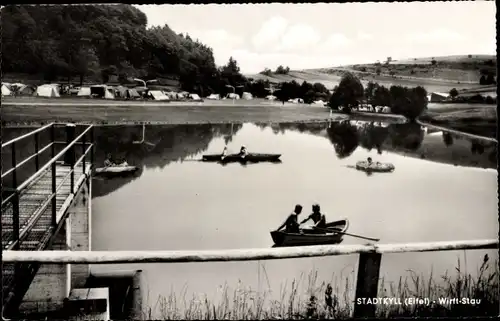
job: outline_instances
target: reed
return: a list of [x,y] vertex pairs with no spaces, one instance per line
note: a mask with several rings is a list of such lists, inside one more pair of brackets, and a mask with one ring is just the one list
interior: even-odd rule
[[[187,286],[179,293],[172,292],[165,296],[160,296],[155,304],[144,311],[144,319],[163,319],[180,320],[185,319],[218,320],[304,319],[351,318],[353,309],[355,278],[354,270],[349,275],[332,276],[332,280],[319,282],[317,272],[313,271],[306,276],[294,281],[289,285],[282,286],[277,299],[271,298],[271,289],[257,292],[240,284],[232,291],[226,284],[220,288],[220,300],[209,299],[207,295],[199,295],[187,298]],[[408,317],[438,317],[495,316],[499,314],[499,271],[498,260],[491,264],[488,255],[486,255],[475,276],[463,270],[459,258],[454,273],[436,278],[433,274],[426,278],[413,271],[409,271],[409,275],[401,278],[396,284],[380,280],[379,297],[398,298],[403,302],[407,298],[430,298],[431,305],[377,305],[377,317],[393,318]],[[481,300],[479,304],[474,305],[462,304],[442,304],[438,298],[465,298]]]

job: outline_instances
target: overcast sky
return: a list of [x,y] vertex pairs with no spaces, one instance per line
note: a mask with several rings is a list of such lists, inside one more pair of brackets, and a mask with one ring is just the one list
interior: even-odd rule
[[149,26],[168,24],[177,33],[186,33],[213,48],[216,63],[221,66],[232,56],[237,60],[243,73],[257,73],[266,67],[274,69],[280,64],[287,65],[292,69],[318,68],[357,63],[368,63],[384,59],[390,56],[394,59],[462,54],[496,54],[495,1],[472,1],[467,2],[359,3],[333,4],[291,4],[177,5],[137,5],[147,16]]

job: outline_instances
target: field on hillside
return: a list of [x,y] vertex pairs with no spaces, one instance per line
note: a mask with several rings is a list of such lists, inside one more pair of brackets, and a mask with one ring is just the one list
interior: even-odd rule
[[[257,79],[266,79],[273,83],[295,80],[299,82],[305,81],[322,83],[330,89],[338,84],[343,74],[347,71],[354,73],[362,80],[363,84],[373,81],[377,82],[385,86],[398,85],[415,87],[419,85],[425,87],[428,92],[448,92],[453,88],[464,90],[472,87],[480,89],[479,81],[482,69],[496,74],[496,56],[486,55],[474,55],[470,56],[457,56],[435,57],[436,65],[432,64],[433,57],[427,58],[416,58],[403,61],[392,61],[388,64],[363,64],[347,66],[296,71],[292,70],[288,75],[280,75],[272,74],[268,76],[260,74],[248,76]],[[380,74],[376,75],[379,68]]]

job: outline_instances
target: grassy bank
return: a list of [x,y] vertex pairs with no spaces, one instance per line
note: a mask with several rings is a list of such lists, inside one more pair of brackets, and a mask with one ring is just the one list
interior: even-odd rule
[[[306,284],[301,284],[301,281],[293,281],[290,289],[282,288],[278,300],[270,299],[270,291],[257,293],[248,288],[239,287],[233,291],[224,286],[220,302],[216,303],[204,296],[187,299],[185,292],[160,297],[154,305],[149,307],[145,313],[144,319],[151,319],[157,317],[163,319],[199,319],[203,320],[216,319],[246,320],[255,319],[302,319],[351,318],[353,305],[344,303],[353,301],[352,294],[355,285],[354,275],[329,282],[318,283],[317,273],[313,272],[305,280]],[[401,278],[396,286],[380,279],[379,297],[398,298],[403,302],[408,298],[429,298],[432,303],[428,305],[377,305],[377,317],[440,317],[497,316],[499,312],[499,295],[498,262],[490,262],[486,254],[476,277],[462,270],[459,260],[454,275],[445,275],[438,278],[432,275],[426,279],[411,271],[409,277]],[[477,305],[463,304],[446,305],[438,302],[438,298],[465,298],[482,300]]]
[[472,107],[470,108],[453,108],[430,110],[420,117],[421,121],[434,125],[485,137],[496,138],[497,128],[497,119],[496,108],[480,107],[476,108]]
[[[7,125],[19,125],[38,124],[52,122],[69,122],[102,124],[125,123],[154,122],[168,124],[226,123],[231,122],[287,122],[317,120],[327,120],[329,116],[328,108],[309,106],[279,106],[227,104],[223,105],[207,105],[188,104],[178,105],[166,103],[164,105],[150,104],[126,105],[99,105],[95,104],[83,105],[47,105],[22,105],[2,104],[2,122]],[[344,118],[340,114],[337,118]]]

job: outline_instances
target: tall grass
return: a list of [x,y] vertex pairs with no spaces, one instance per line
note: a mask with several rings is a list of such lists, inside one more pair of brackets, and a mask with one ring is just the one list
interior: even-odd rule
[[[256,292],[239,284],[232,292],[227,285],[220,288],[220,300],[209,299],[207,295],[187,297],[187,287],[180,293],[172,292],[166,296],[160,296],[155,305],[147,308],[143,315],[144,319],[169,319],[174,320],[189,319],[212,320],[220,319],[231,320],[296,319],[351,318],[354,305],[354,271],[348,276],[332,277],[331,282],[319,282],[317,272],[310,272],[303,285],[302,279],[294,280],[288,289],[286,284],[281,287],[278,299],[272,299],[271,290]],[[411,270],[408,277],[401,277],[396,285],[381,279],[378,297],[399,298],[403,302],[408,298],[429,298],[431,305],[377,305],[376,317],[397,317],[482,316],[497,316],[499,312],[499,271],[498,260],[492,267],[486,254],[475,277],[462,270],[460,258],[452,276],[447,274],[437,278],[431,274],[427,279]],[[463,304],[440,304],[439,298],[466,298],[480,300],[477,305]]]

